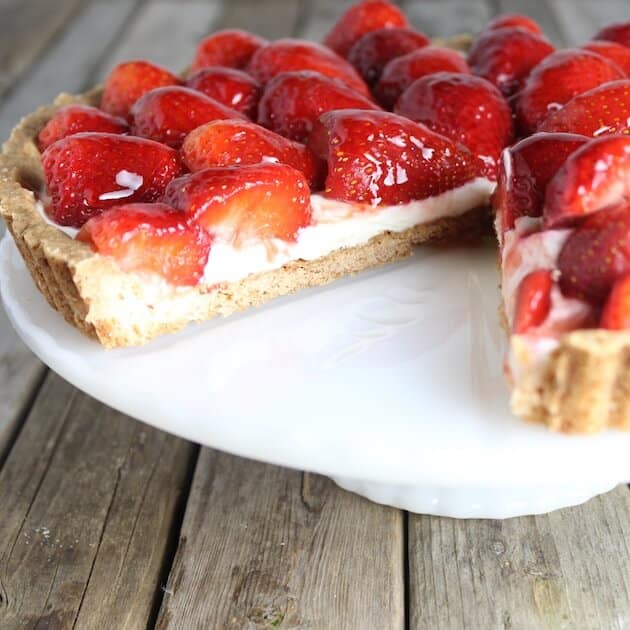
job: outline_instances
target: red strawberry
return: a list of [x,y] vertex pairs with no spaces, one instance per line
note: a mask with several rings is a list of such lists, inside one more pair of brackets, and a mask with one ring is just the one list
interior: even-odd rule
[[287,165],[268,163],[235,167],[214,167],[183,176],[169,183],[165,195],[165,201],[174,207],[185,212],[189,218],[198,223],[218,239],[238,246],[250,239],[262,240],[277,239],[294,242],[299,229],[309,224],[311,220],[311,210],[308,183],[300,172]]
[[517,120],[521,130],[525,135],[533,132],[547,116],[558,110],[573,97],[609,81],[624,78],[624,73],[610,61],[594,53],[579,49],[569,49],[556,52],[548,56],[532,70],[517,98],[516,105]]
[[614,282],[623,275],[630,273],[630,205],[600,211],[589,217],[569,235],[558,257],[558,267],[561,273],[560,288],[565,295],[599,303],[603,302],[608,295]]
[[494,85],[479,77],[459,73],[439,72],[419,79],[412,83],[400,97],[394,108],[395,113],[402,115],[425,125],[433,131],[463,144],[486,164],[486,176],[496,179],[498,161],[501,151],[513,139],[512,116],[510,108],[498,89]]
[[386,0],[363,0],[346,10],[326,37],[324,43],[345,58],[352,46],[366,33],[383,28],[407,27],[409,24],[405,16],[399,8]]
[[236,119],[245,120],[245,116],[198,91],[182,87],[166,87],[157,89],[147,93],[136,102],[131,111],[133,120],[132,129],[133,134],[158,141],[173,147],[179,147],[188,133],[197,127],[209,121],[220,119]]
[[542,29],[536,21],[529,17],[524,15],[514,13],[511,13],[498,16],[487,23],[483,30],[486,31],[496,30],[502,28],[519,28],[538,35],[543,33]]
[[301,142],[306,142],[315,122],[322,113],[336,109],[380,109],[370,99],[358,93],[339,81],[314,72],[304,71],[298,72],[282,73],[268,83],[259,104],[258,113],[258,123],[288,138]]
[[555,50],[552,44],[542,37],[519,28],[501,28],[482,32],[473,45],[469,53],[468,62],[473,73],[482,77],[495,84],[507,98],[518,91],[532,69],[543,59]]
[[460,186],[478,176],[482,165],[468,150],[452,141],[431,131],[425,126],[393,114],[379,111],[338,110],[323,114],[313,131],[309,143],[317,155],[328,158],[328,175],[326,179],[326,195],[332,198],[372,205],[399,204],[436,195]]
[[348,54],[348,60],[358,71],[368,85],[374,85],[380,77],[384,67],[391,60],[428,45],[430,40],[423,34],[408,28],[382,28],[368,33],[355,43]]
[[595,137],[607,134],[630,133],[630,120],[628,114],[630,110],[630,80],[625,79],[608,83],[576,96],[567,103],[558,111],[550,115],[539,127],[539,131],[549,131],[572,132]]
[[289,165],[303,173],[312,188],[316,188],[323,180],[323,163],[304,145],[290,140],[249,121],[224,120],[211,122],[195,129],[187,136],[181,150],[184,161],[192,172],[216,166],[233,166],[247,164],[258,164],[262,162],[277,162]]
[[194,71],[211,66],[222,66],[240,69],[245,67],[249,62],[252,56],[260,47],[265,46],[268,41],[256,35],[240,29],[225,29],[214,33],[201,41],[197,48],[190,71]]
[[570,225],[586,216],[607,208],[621,205],[630,199],[630,136],[608,136],[591,140],[572,154],[550,181],[546,191],[544,217],[546,227],[552,228]]
[[513,333],[518,334],[526,333],[530,329],[541,325],[547,317],[551,306],[551,290],[553,285],[552,272],[547,269],[539,269],[528,274],[523,278],[517,289],[514,319],[512,326]]
[[280,73],[303,70],[312,70],[329,77],[339,79],[355,90],[369,97],[369,90],[361,78],[351,64],[328,48],[315,43],[292,39],[281,39],[259,49],[253,56],[246,70],[263,85]]
[[600,327],[611,330],[625,330],[630,329],[630,273],[621,277],[614,283],[609,296],[604,305],[602,312],[600,323]]
[[600,29],[593,39],[598,40],[612,41],[628,47],[630,47],[630,22],[620,22],[611,24],[610,24]]
[[469,74],[470,70],[463,56],[451,49],[428,46],[415,50],[410,53],[395,58],[386,65],[374,89],[374,94],[383,107],[391,109],[399,97],[410,84],[417,79],[438,72],[456,72]]
[[591,41],[581,46],[582,48],[606,58],[617,65],[627,76],[630,76],[630,48],[614,42],[602,41]]
[[124,62],[118,65],[111,71],[104,83],[101,108],[110,114],[126,118],[133,104],[145,93],[156,88],[172,85],[180,85],[182,80],[165,68],[144,60]]
[[110,115],[97,108],[84,105],[69,105],[58,109],[38,135],[38,145],[41,152],[58,140],[67,136],[82,132],[94,132],[127,133],[128,125],[124,119]]
[[232,68],[218,67],[211,67],[200,70],[187,79],[187,86],[199,91],[221,103],[251,118],[255,118],[261,90],[257,81],[252,77],[244,72]]
[[145,139],[106,133],[80,133],[60,140],[49,147],[41,156],[48,190],[52,203],[48,211],[52,219],[59,224],[79,227],[90,217],[99,213],[104,209],[125,202],[155,201],[161,197],[169,181],[182,173],[183,167],[177,152],[161,144]]
[[100,254],[114,257],[122,270],[158,274],[174,285],[196,285],[202,277],[211,245],[211,236],[197,225],[187,223],[183,214],[162,203],[147,204],[141,203],[131,203],[117,206],[89,220],[81,229],[77,236],[78,240],[88,243]]

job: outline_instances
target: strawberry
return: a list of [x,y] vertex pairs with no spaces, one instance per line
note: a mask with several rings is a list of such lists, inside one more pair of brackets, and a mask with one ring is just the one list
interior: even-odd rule
[[608,136],[591,140],[572,154],[554,176],[547,187],[545,198],[544,220],[546,227],[553,228],[575,224],[577,220],[606,208],[618,206],[630,200],[630,136]]
[[240,29],[225,29],[214,33],[201,41],[197,47],[191,70],[193,72],[206,67],[219,66],[241,69],[247,65],[255,51],[269,43],[266,40],[256,35]]
[[625,330],[630,329],[630,273],[616,280],[606,301],[603,308],[600,323],[601,328],[612,330]]
[[155,140],[173,147],[180,147],[187,134],[195,128],[209,121],[220,119],[247,119],[244,115],[195,90],[182,87],[165,87],[148,92],[135,103],[131,111],[132,117],[132,134]]
[[196,285],[202,277],[209,253],[211,242],[211,236],[197,225],[187,223],[183,214],[162,203],[131,203],[114,207],[103,213],[88,220],[78,233],[77,239],[89,244],[100,254],[114,257],[123,271],[159,274],[171,284],[179,286]]
[[345,57],[356,42],[365,34],[378,29],[387,28],[406,27],[410,25],[400,9],[386,0],[364,0],[347,9],[333,27],[326,37],[324,43],[338,54]]
[[359,93],[369,96],[369,91],[366,85],[351,64],[328,48],[321,45],[306,41],[287,38],[278,40],[259,49],[253,56],[247,68],[248,72],[264,85],[279,73],[303,70],[311,70],[332,78],[339,79]]
[[380,109],[371,100],[353,90],[341,82],[311,71],[283,73],[277,76],[268,83],[259,104],[258,115],[258,123],[288,138],[301,142],[306,142],[315,122],[322,113],[336,109]]
[[161,144],[140,138],[106,133],[80,133],[61,139],[46,149],[42,156],[42,161],[47,187],[52,203],[48,211],[52,219],[59,224],[79,227],[90,217],[100,213],[103,209],[120,204],[122,198],[127,202],[155,201],[161,197],[169,181],[183,172],[183,166],[176,151]]
[[189,219],[199,224],[218,239],[238,246],[251,239],[258,240],[280,239],[287,241],[295,241],[299,229],[309,224],[311,220],[311,210],[308,184],[301,172],[283,164],[264,163],[254,165],[215,167],[180,177],[169,184],[165,194],[165,201],[174,207],[185,212]]
[[519,28],[530,32],[537,35],[542,35],[543,33],[542,29],[536,21],[529,17],[524,15],[513,13],[509,13],[500,15],[488,22],[483,30],[486,31],[490,31],[505,28]]
[[192,131],[186,138],[181,150],[184,161],[191,171],[199,171],[210,167],[249,164],[257,164],[261,162],[277,162],[289,165],[303,173],[312,188],[316,188],[323,180],[324,164],[304,145],[290,140],[249,121],[223,120],[208,123]]
[[127,118],[132,105],[145,93],[156,88],[173,85],[178,85],[183,82],[175,75],[165,68],[144,60],[122,62],[113,69],[105,80],[100,107],[106,112],[110,114]]
[[558,268],[561,273],[559,284],[562,291],[565,295],[601,304],[606,298],[616,280],[622,276],[630,273],[630,204],[620,207],[607,209],[590,216],[569,235],[558,257]]
[[496,180],[497,164],[501,151],[513,139],[512,116],[510,108],[498,89],[494,85],[479,77],[460,73],[439,72],[419,79],[412,83],[400,97],[394,108],[394,112],[423,124],[433,131],[463,144],[485,163],[487,176]]
[[580,47],[597,54],[607,59],[615,64],[624,72],[626,76],[630,76],[630,48],[614,42],[602,41],[590,41]]
[[499,29],[482,32],[473,45],[469,53],[468,62],[473,73],[482,77],[495,84],[507,98],[519,90],[530,72],[539,62],[555,50],[552,44],[539,35],[524,30],[520,28],[497,28]]
[[367,33],[353,45],[348,54],[348,60],[358,71],[368,85],[374,85],[378,80],[386,64],[396,58],[428,45],[430,40],[423,34],[408,28],[383,28]]
[[628,47],[630,47],[630,21],[622,22],[610,24],[600,29],[593,39],[598,40],[612,41]]
[[626,79],[608,83],[576,96],[567,103],[558,111],[552,114],[540,125],[539,130],[546,131],[572,132],[595,137],[607,134],[630,133],[630,121],[628,115],[630,108],[630,80]]
[[467,149],[415,122],[387,112],[354,110],[337,110],[323,114],[314,129],[309,142],[315,153],[328,159],[328,175],[326,179],[326,193],[330,198],[372,205],[393,205],[434,196],[462,185],[478,176],[481,168],[478,160]]
[[97,108],[85,105],[69,105],[58,109],[40,132],[37,141],[41,152],[58,140],[70,135],[82,132],[95,132],[124,133],[128,132],[128,125],[124,119],[106,113]]
[[514,318],[512,328],[514,334],[526,334],[530,329],[541,325],[548,316],[551,305],[551,290],[553,285],[552,272],[547,269],[540,269],[529,273],[522,279],[517,289]]
[[244,72],[232,68],[220,67],[209,67],[200,70],[187,79],[187,87],[200,91],[228,107],[243,114],[249,118],[255,118],[261,91],[259,84],[254,78]]
[[470,74],[470,70],[464,58],[457,52],[451,49],[427,46],[395,58],[388,63],[384,68],[379,79],[374,88],[374,93],[378,101],[384,108],[391,109],[399,97],[410,84],[417,79],[438,72],[456,72]]
[[548,56],[532,70],[517,98],[516,111],[518,125],[524,135],[532,133],[549,114],[558,110],[573,97],[609,81],[624,78],[624,72],[611,62],[597,54],[582,49],[568,49],[555,52]]

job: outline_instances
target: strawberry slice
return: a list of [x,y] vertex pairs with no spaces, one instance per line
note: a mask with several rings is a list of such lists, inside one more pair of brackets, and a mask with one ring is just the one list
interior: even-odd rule
[[326,195],[331,198],[371,205],[393,205],[430,197],[460,186],[478,176],[482,166],[477,158],[464,147],[431,131],[427,127],[391,113],[376,111],[338,110],[323,114],[314,129],[309,142],[315,153],[328,160],[328,175],[326,179]]
[[339,81],[311,71],[281,73],[268,83],[259,104],[258,115],[258,123],[286,137],[299,142],[306,142],[314,124],[322,113],[337,109],[379,109],[377,105],[368,98],[358,93]]
[[605,83],[626,77],[623,71],[607,59],[589,51],[578,49],[568,49],[555,52],[548,56],[532,70],[517,98],[516,105],[516,114],[519,127],[524,135],[532,133],[548,115],[558,110],[573,97]]
[[395,58],[386,65],[374,89],[374,93],[381,106],[391,110],[399,97],[409,85],[419,78],[438,72],[456,72],[470,74],[470,70],[464,58],[457,52],[451,49],[428,46],[416,50],[410,53]]
[[209,67],[200,70],[188,78],[187,83],[188,87],[202,92],[207,96],[243,114],[249,118],[255,119],[261,91],[259,84],[254,78],[244,72],[232,68],[220,67]]
[[176,151],[164,145],[145,139],[106,133],[80,133],[62,139],[50,146],[41,156],[48,192],[53,202],[47,210],[52,220],[58,224],[79,227],[90,217],[100,213],[104,209],[125,202],[155,201],[161,197],[169,181],[183,172],[183,165]]
[[536,21],[529,17],[521,14],[513,13],[509,13],[500,15],[488,22],[483,30],[488,31],[504,28],[519,28],[530,32],[537,35],[542,35],[543,31],[539,24]]
[[433,131],[463,144],[486,164],[485,174],[489,177],[496,180],[497,172],[497,163],[502,149],[512,141],[513,135],[512,114],[510,108],[500,92],[494,85],[480,77],[458,73],[440,72],[419,79],[412,83],[400,97],[394,108],[394,112],[423,124]]
[[106,113],[97,108],[85,105],[69,105],[58,109],[40,132],[37,140],[40,151],[44,151],[49,146],[55,142],[67,136],[82,132],[104,132],[121,134],[128,132],[128,125],[124,119]]
[[607,136],[592,140],[572,154],[549,182],[545,197],[544,221],[547,228],[554,228],[575,224],[577,220],[607,208],[621,205],[630,199],[630,136]]
[[269,163],[234,167],[215,167],[180,177],[169,184],[165,194],[165,201],[174,207],[184,211],[188,217],[199,224],[218,239],[238,246],[251,239],[260,240],[279,239],[287,241],[295,241],[299,229],[309,224],[311,220],[311,210],[308,183],[300,172],[287,165]]
[[121,63],[114,68],[105,80],[100,107],[106,112],[116,116],[127,118],[132,105],[146,92],[161,87],[181,84],[182,82],[178,77],[162,66],[143,60],[135,60]]
[[312,188],[317,188],[323,181],[325,166],[305,145],[290,140],[249,121],[224,120],[211,122],[195,129],[187,136],[181,150],[184,161],[191,171],[197,171],[216,166],[233,166],[247,164],[258,164],[262,162],[277,162],[289,165],[303,173]]
[[114,257],[121,270],[131,272],[156,273],[175,286],[196,285],[202,277],[211,246],[211,236],[197,225],[187,223],[183,214],[162,203],[132,203],[114,207],[99,215],[88,220],[78,233],[77,239],[89,244],[100,254]]
[[383,28],[407,27],[409,24],[405,16],[399,8],[386,0],[364,0],[347,9],[333,27],[324,40],[325,44],[341,56],[346,57],[353,45],[366,33]]
[[201,41],[197,47],[191,70],[193,72],[206,67],[219,66],[241,69],[248,64],[253,54],[260,48],[268,43],[265,39],[246,31],[239,29],[225,29],[214,33]]
[[582,48],[606,58],[615,64],[624,72],[626,76],[630,76],[630,48],[614,42],[610,42],[601,40],[603,41],[592,41],[582,45]]
[[601,328],[612,330],[625,330],[630,329],[630,274],[621,277],[614,283],[610,294],[603,307],[600,323]]
[[626,22],[621,22],[610,24],[602,28],[592,39],[599,40],[612,41],[630,48],[630,21]]
[[530,329],[541,325],[548,316],[551,305],[551,290],[553,285],[552,272],[547,269],[540,269],[529,273],[522,280],[517,288],[514,319],[512,327],[513,334],[526,334]]
[[155,140],[176,148],[180,146],[188,133],[197,127],[209,121],[220,119],[247,119],[244,115],[193,89],[182,87],[165,87],[150,91],[139,99],[132,108],[132,134]]

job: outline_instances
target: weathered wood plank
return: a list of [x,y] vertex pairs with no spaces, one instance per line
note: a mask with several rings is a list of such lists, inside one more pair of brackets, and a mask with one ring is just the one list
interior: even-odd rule
[[477,1],[471,2],[464,0],[424,0],[420,2],[409,0],[403,3],[403,9],[414,26],[432,37],[445,37],[461,33],[469,33],[474,34],[478,32],[488,20],[492,14],[490,7],[484,2]]

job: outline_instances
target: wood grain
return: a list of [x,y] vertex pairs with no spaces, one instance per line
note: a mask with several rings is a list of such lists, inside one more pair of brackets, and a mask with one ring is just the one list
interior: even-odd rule
[[243,28],[254,32],[266,38],[273,39],[291,37],[297,33],[303,11],[309,0],[265,0],[264,4],[257,0],[227,0],[222,5],[222,13],[216,24],[216,28]]

